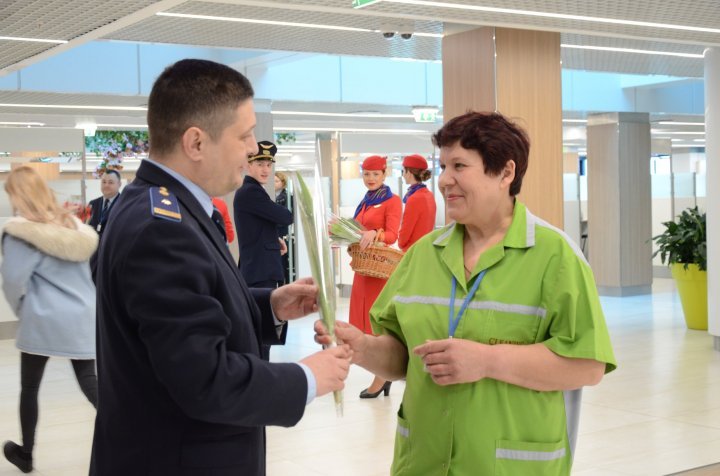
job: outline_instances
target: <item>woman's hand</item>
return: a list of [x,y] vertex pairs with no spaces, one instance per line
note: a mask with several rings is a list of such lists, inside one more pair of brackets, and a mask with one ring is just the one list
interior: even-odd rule
[[443,340],[429,341],[413,349],[413,353],[421,357],[425,365],[426,370],[436,384],[441,385],[475,382],[487,377],[486,359],[482,356],[487,345],[463,339],[445,339]]
[[364,250],[374,242],[377,236],[378,232],[375,230],[367,230],[362,232],[362,237],[359,243],[360,250]]
[[[366,347],[365,334],[354,326],[342,321],[336,321],[335,326],[335,332],[338,344],[346,344],[353,352],[353,359],[357,360],[362,358],[362,354]],[[314,339],[317,343],[326,346],[332,344],[332,339],[322,321],[318,319],[313,326],[316,333]]]

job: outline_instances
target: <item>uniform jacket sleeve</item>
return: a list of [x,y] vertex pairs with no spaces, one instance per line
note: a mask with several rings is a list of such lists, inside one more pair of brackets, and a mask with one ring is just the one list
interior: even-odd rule
[[40,263],[43,257],[41,252],[27,243],[12,236],[5,234],[2,239],[3,257],[2,263],[0,266],[0,273],[2,276],[2,285],[5,296],[16,316],[20,316],[20,309],[29,283],[34,271]]
[[[181,223],[153,220],[145,226],[128,251],[132,259],[120,258],[119,269],[113,273],[119,280],[112,287],[123,288],[124,306],[137,331],[156,377],[183,411],[191,418],[207,422],[251,426],[295,424],[304,411],[307,382],[301,368],[294,364],[268,363],[259,357],[255,326],[260,325],[266,334],[267,324],[253,323],[252,308],[255,304],[249,293],[244,305],[232,311],[237,316],[228,316],[224,300],[233,299],[228,293],[245,294],[243,287],[228,287],[228,275],[218,268],[217,251]],[[256,295],[261,301],[270,299],[268,292],[264,297]],[[149,299],[148,289],[152,289],[153,299]],[[231,266],[221,260],[221,266]],[[262,316],[266,322],[272,316]]]
[[91,215],[88,221],[88,225],[92,227],[93,229],[97,229],[97,227],[100,222],[100,218],[102,201],[102,197],[91,200],[89,203],[91,210]]
[[237,223],[237,212],[240,211],[251,214],[272,222],[278,225],[289,225],[293,223],[293,215],[287,208],[274,202],[260,185],[256,184],[244,184],[243,187],[249,187],[245,193],[240,193],[236,194],[234,204]]
[[387,200],[387,205],[385,213],[384,242],[389,245],[395,243],[398,239],[399,228],[402,215],[402,204],[401,200],[396,194],[391,199]]

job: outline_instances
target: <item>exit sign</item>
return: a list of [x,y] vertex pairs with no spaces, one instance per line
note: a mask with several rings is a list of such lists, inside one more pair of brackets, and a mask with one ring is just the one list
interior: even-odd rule
[[432,123],[436,122],[437,118],[438,109],[434,108],[415,108],[412,110],[415,122],[422,123]]
[[352,3],[352,7],[355,8],[362,8],[373,4],[378,3],[383,0],[353,0]]

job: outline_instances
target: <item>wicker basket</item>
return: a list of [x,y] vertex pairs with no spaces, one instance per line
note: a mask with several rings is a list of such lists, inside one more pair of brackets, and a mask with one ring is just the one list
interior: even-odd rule
[[361,251],[358,243],[353,243],[348,248],[348,252],[352,259],[350,265],[355,272],[361,275],[377,278],[387,279],[392,274],[403,255],[403,251],[388,247],[383,244],[373,244]]

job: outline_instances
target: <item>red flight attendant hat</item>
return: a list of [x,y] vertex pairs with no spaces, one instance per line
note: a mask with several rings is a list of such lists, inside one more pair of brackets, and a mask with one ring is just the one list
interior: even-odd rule
[[363,170],[378,170],[385,171],[387,165],[386,158],[378,155],[374,155],[366,158],[363,162],[361,166]]
[[424,170],[428,168],[428,165],[426,159],[420,155],[416,154],[405,156],[402,164],[404,168],[410,168]]

